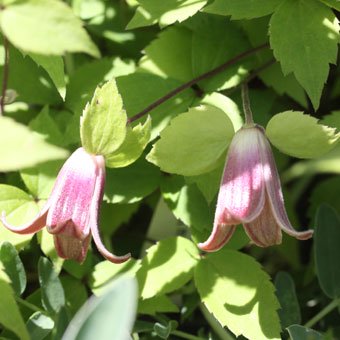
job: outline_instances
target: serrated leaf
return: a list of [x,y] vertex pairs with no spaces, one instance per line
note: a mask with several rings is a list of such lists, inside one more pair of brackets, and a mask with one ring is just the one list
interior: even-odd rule
[[114,282],[106,293],[99,298],[91,297],[88,301],[78,312],[69,325],[62,339],[73,340],[77,339],[90,340],[97,338],[102,340],[123,339],[129,339],[135,316],[136,309],[137,291],[136,282],[134,278],[128,277],[122,277]]
[[139,123],[139,124],[132,128],[133,127],[128,126],[126,132],[126,136],[124,141],[122,145],[112,154],[106,157],[105,161],[107,167],[115,168],[127,166],[136,161],[141,155],[144,150],[150,139],[151,133],[151,120],[149,116],[146,121],[143,125]]
[[316,218],[315,237],[314,235],[315,242],[314,255],[315,259],[317,276],[322,289],[327,296],[334,299],[338,299],[340,296],[340,268],[337,261],[340,256],[339,241],[340,243],[340,219],[335,210],[329,206],[325,205],[321,205],[317,213]]
[[[70,7],[61,1],[53,0],[29,0],[22,2],[14,2],[4,8],[1,12],[0,21],[0,25],[3,32],[13,45],[27,52],[31,52],[46,55],[62,55],[66,52],[85,52],[95,57],[99,57],[99,52],[97,48],[91,40],[85,30],[82,26],[82,22],[74,15]],[[53,42],[50,40],[53,36]]]
[[37,65],[45,69],[51,78],[57,89],[62,99],[65,100],[66,92],[66,86],[64,68],[64,62],[61,56],[50,56],[42,55],[31,53],[28,55],[35,61]]
[[[39,208],[36,202],[34,202],[33,198],[23,191],[15,187],[8,185],[0,184],[0,212],[5,211],[7,220],[14,225],[20,225],[29,221],[35,217],[39,211]],[[0,241],[7,241],[19,248],[21,248],[28,243],[33,236],[33,234],[25,235],[20,235],[12,232],[6,229],[0,221]]]
[[215,0],[210,4],[204,8],[204,12],[220,15],[231,16],[231,19],[237,20],[238,19],[250,19],[265,16],[272,13],[275,9],[283,0]]
[[282,328],[285,328],[293,324],[301,324],[301,316],[300,307],[297,299],[294,282],[291,276],[286,272],[280,272],[276,275],[275,280],[276,294],[281,307],[278,312],[280,319]]
[[81,120],[81,126],[80,130],[82,145],[89,153],[100,154],[105,156],[111,154],[121,146],[126,136],[126,127],[127,119],[122,100],[117,88],[115,80],[111,80],[102,86],[97,88],[90,103],[86,105]]
[[[318,108],[323,87],[327,79],[329,68],[329,63],[335,63],[337,55],[337,47],[339,39],[339,23],[332,10],[317,0],[285,0],[276,10],[270,21],[270,43],[273,50],[275,58],[280,61],[283,72],[286,75],[292,72],[300,83],[305,89],[312,101],[314,108]],[[318,53],[321,49],[323,53]]]
[[105,193],[104,200],[110,203],[132,203],[137,202],[157,189],[160,181],[160,172],[158,168],[147,162],[146,162],[144,158],[141,158],[126,168],[107,169],[106,176],[106,180],[107,184],[105,188]]
[[49,316],[45,315],[40,312],[35,312],[35,313],[31,315],[26,324],[27,329],[30,335],[31,339],[37,340],[41,340],[45,338],[53,329],[55,324],[53,320]]
[[174,313],[179,312],[179,308],[166,296],[164,295],[160,295],[148,299],[142,300],[139,301],[138,308],[138,313],[142,314],[151,315],[156,315],[156,313]]
[[11,282],[12,287],[14,291],[17,295],[21,295],[24,291],[26,287],[26,283],[27,283],[25,270],[17,251],[13,245],[8,242],[2,242],[0,245],[0,261],[2,264],[4,270],[8,276]]
[[189,176],[193,176],[208,172],[216,167],[221,158],[225,155],[226,149],[232,138],[234,131],[231,121],[225,113],[215,107],[206,105],[191,109],[187,112],[180,115],[172,120],[170,125],[162,131],[160,140],[156,142],[147,157],[148,161],[160,167],[160,169],[167,172]]
[[14,293],[10,285],[10,282],[0,263],[0,292],[1,290],[0,299],[0,323],[6,328],[10,330],[16,334],[20,339],[25,340],[29,340],[30,338],[26,328],[24,322],[14,298]]
[[6,117],[0,117],[0,159],[1,157],[0,171],[6,172],[30,167],[45,161],[66,158],[68,154],[66,150],[47,143],[42,137],[31,131],[25,126],[16,122],[10,118]]
[[41,257],[38,264],[39,281],[41,288],[41,293],[42,303],[45,309],[49,312],[53,314],[59,312],[61,308],[65,305],[65,297],[63,288],[51,262],[47,258]]
[[284,153],[299,158],[315,158],[327,153],[333,148],[340,137],[340,134],[336,134],[336,129],[319,124],[317,119],[311,116],[303,114],[303,112],[293,111],[285,111],[272,117],[266,128],[266,133],[272,144]]
[[156,0],[138,0],[139,5],[134,16],[129,23],[127,27],[129,29],[137,28],[137,27],[153,25],[157,22],[159,22],[160,27],[165,26],[172,24],[176,22],[181,22],[190,17],[200,10],[207,2],[207,0],[179,0],[174,2],[173,0],[163,0],[160,2]]
[[223,253],[210,254],[198,263],[195,272],[195,283],[202,300],[210,312],[215,316],[222,326],[226,326],[237,336],[242,335],[249,339],[281,339],[280,334],[281,329],[277,312],[279,305],[274,293],[274,287],[270,281],[269,276],[261,269],[260,264],[250,257],[242,253],[225,249]]
[[324,336],[318,332],[312,329],[299,325],[293,325],[287,328],[287,329],[290,336],[292,340],[323,340]]
[[198,249],[191,241],[182,237],[176,237],[159,241],[158,243],[147,250],[147,254],[142,261],[141,267],[137,273],[137,277],[140,290],[140,295],[144,300],[158,295],[171,292],[181,287],[191,279],[193,274],[193,269],[197,263],[198,259]]

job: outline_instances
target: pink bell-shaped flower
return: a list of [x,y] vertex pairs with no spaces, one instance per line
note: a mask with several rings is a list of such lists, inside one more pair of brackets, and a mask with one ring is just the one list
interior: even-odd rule
[[281,243],[282,235],[281,230],[298,239],[303,240],[311,238],[313,234],[312,230],[298,232],[291,226],[285,209],[279,176],[271,149],[263,128],[253,123],[250,109],[248,105],[248,95],[243,93],[244,107],[246,115],[246,124],[234,136],[230,146],[220,187],[212,234],[205,242],[198,245],[203,251],[218,251],[231,237],[237,224],[243,224],[246,232],[252,241],[261,248]]
[[55,184],[51,194],[43,209],[33,221],[27,224],[17,227],[10,225],[6,220],[5,212],[2,213],[1,222],[8,229],[19,234],[27,234],[34,233],[46,226],[49,233],[53,234],[56,250],[59,256],[66,259],[73,259],[79,262],[83,262],[86,256],[92,235],[95,243],[100,253],[108,260],[114,263],[121,263],[127,261],[130,257],[130,253],[123,256],[115,256],[106,249],[101,240],[98,229],[98,219],[99,207],[102,200],[105,181],[105,161],[103,156],[99,155],[92,155],[88,153],[81,147],[76,150],[68,159],[60,170]]

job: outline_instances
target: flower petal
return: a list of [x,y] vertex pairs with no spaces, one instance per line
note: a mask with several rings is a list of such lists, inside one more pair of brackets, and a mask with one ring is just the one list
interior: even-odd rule
[[97,166],[95,160],[95,156],[89,154],[82,148],[78,148],[69,158],[65,163],[59,173],[54,187],[50,197],[50,209],[47,218],[47,225],[50,232],[56,235],[66,222],[72,220],[76,228],[76,232],[79,238],[86,238],[89,233],[89,213],[96,181]]
[[99,252],[109,261],[117,264],[122,263],[130,259],[131,255],[130,253],[123,256],[117,256],[108,251],[102,242],[99,234],[98,225],[98,220],[99,206],[103,196],[103,192],[105,181],[105,161],[103,157],[97,156],[96,159],[98,165],[97,170],[98,170],[94,193],[90,210],[90,219],[89,223],[94,241],[97,247]]
[[263,167],[266,190],[268,196],[272,211],[276,221],[282,229],[288,234],[296,238],[301,240],[305,240],[311,238],[313,234],[313,230],[309,230],[300,232],[296,231],[292,226],[286,213],[279,175],[276,166],[269,142],[266,138],[261,139],[262,147],[262,155]]
[[248,223],[245,223],[244,226],[246,232],[251,240],[257,245],[261,247],[266,247],[278,244],[280,244],[282,240],[282,235],[280,227],[276,221],[271,208],[268,198],[267,198],[263,209],[258,217],[254,220]]
[[260,145],[259,141],[262,132],[255,126],[250,128],[243,128],[236,133],[231,143],[221,183],[218,201],[218,206],[223,206],[231,215],[234,219],[243,222],[249,222],[258,216],[264,205],[264,194],[265,190],[262,167]]
[[61,258],[68,259],[72,259],[77,261],[82,264],[86,256],[91,238],[91,235],[88,235],[85,239],[81,239],[77,236],[76,227],[72,221],[68,221],[59,232],[58,234],[54,235],[54,241],[56,250],[58,254]]
[[2,224],[8,229],[13,232],[20,234],[28,234],[35,233],[42,229],[46,224],[46,219],[49,207],[48,201],[44,207],[42,211],[38,214],[34,220],[28,223],[24,224],[20,226],[14,226],[7,222],[6,215],[6,214],[3,210],[2,214],[1,219],[0,218]]
[[212,233],[208,239],[203,243],[199,243],[198,246],[201,250],[209,252],[213,252],[218,250],[222,248],[229,240],[233,234],[235,230],[236,226],[232,225],[220,224],[216,225],[215,225]]

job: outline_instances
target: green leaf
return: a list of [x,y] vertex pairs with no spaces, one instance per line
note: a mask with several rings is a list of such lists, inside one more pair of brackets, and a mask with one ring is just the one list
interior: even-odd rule
[[57,275],[55,272],[52,264],[47,258],[41,257],[38,264],[39,281],[41,288],[41,293],[42,303],[44,307],[48,312],[53,313],[57,313],[65,304],[65,297],[63,288]]
[[[32,219],[38,214],[39,210],[38,205],[34,202],[33,198],[23,191],[15,187],[3,184],[0,184],[0,212],[5,211],[8,222],[14,225],[20,225],[26,223]],[[6,229],[0,221],[0,240],[2,241],[6,240],[15,246],[21,248],[28,243],[33,236],[33,234],[25,235],[20,235],[12,232]]]
[[162,171],[189,176],[193,176],[208,172],[216,167],[220,159],[225,156],[226,149],[232,139],[234,132],[232,124],[227,115],[221,110],[211,106],[206,105],[190,109],[189,111],[180,115],[172,120],[170,125],[162,131],[160,140],[155,143],[152,150],[147,156],[147,160],[160,167]]
[[279,272],[275,278],[275,282],[276,294],[281,307],[278,312],[280,319],[282,328],[285,328],[293,324],[301,324],[301,316],[300,307],[297,299],[294,282],[292,278],[288,273],[284,272]]
[[31,52],[46,55],[62,55],[66,52],[85,52],[95,57],[99,57],[100,53],[82,26],[82,22],[74,15],[70,7],[61,1],[53,0],[27,0],[25,1],[16,1],[5,7],[1,12],[0,21],[0,25],[3,32],[13,45],[27,52]]
[[281,329],[277,312],[279,305],[274,293],[274,287],[270,281],[269,276],[261,269],[260,264],[250,257],[244,254],[230,250],[223,250],[225,251],[209,255],[200,261],[195,270],[195,283],[202,300],[210,312],[215,316],[222,326],[226,326],[237,336],[242,335],[249,339],[281,339],[280,334]]
[[7,242],[2,242],[0,245],[0,260],[3,266],[4,270],[8,276],[11,282],[12,287],[14,291],[17,295],[21,295],[24,291],[26,287],[26,283],[27,283],[25,270],[17,251],[11,243]]
[[49,75],[56,87],[62,99],[65,100],[66,92],[66,86],[64,70],[64,62],[61,56],[50,56],[42,55],[31,53],[28,55],[35,61],[37,65],[43,67]]
[[20,169],[30,167],[45,161],[65,158],[69,153],[65,150],[47,143],[42,137],[32,132],[25,126],[16,122],[10,118],[6,117],[0,117],[0,156],[1,160],[0,171],[6,172]]
[[164,295],[160,295],[149,299],[141,300],[139,301],[138,308],[138,313],[143,314],[152,315],[156,315],[156,313],[175,313],[179,312],[179,308],[166,296]]
[[123,109],[123,104],[122,99],[118,91],[115,80],[111,80],[102,86],[97,88],[90,103],[86,105],[86,106],[81,119],[81,126],[80,130],[82,143],[83,147],[90,153],[99,154],[106,156],[111,154],[121,146],[126,136],[126,127],[127,119],[125,111]]
[[55,324],[53,320],[49,316],[45,315],[40,312],[34,312],[29,319],[26,324],[28,332],[29,332],[31,339],[37,340],[41,340],[45,338],[53,329]]
[[30,122],[29,127],[32,130],[38,133],[44,137],[45,141],[62,147],[64,138],[55,120],[50,115],[48,106],[45,106],[39,114]]
[[[90,101],[97,86],[105,81],[109,81],[114,77],[121,76],[133,72],[135,67],[133,63],[121,60],[121,59],[117,57],[115,58],[104,58],[80,65],[70,76],[67,86],[65,105],[77,115],[80,115],[87,102]],[[77,117],[77,122],[79,121],[79,117]]]
[[340,137],[340,133],[336,134],[336,129],[319,124],[317,119],[308,115],[303,114],[303,112],[291,111],[285,111],[272,117],[266,128],[266,133],[272,144],[285,154],[300,158],[316,158],[330,151],[335,146],[337,141]]
[[9,280],[2,267],[0,262],[0,292],[1,290],[0,299],[0,323],[6,328],[10,330],[16,334],[21,340],[29,340],[30,338],[19,310],[14,297],[14,293]]
[[338,264],[338,260],[340,255],[340,250],[339,246],[340,238],[340,219],[335,210],[326,205],[321,205],[316,216],[316,223],[314,239],[315,239],[315,243],[314,254],[316,266],[316,271],[321,288],[328,297],[335,299],[340,298],[340,268]]
[[94,270],[92,271],[90,280],[89,284],[92,291],[97,296],[101,295],[108,290],[113,279],[114,279],[120,275],[135,277],[136,272],[140,269],[140,260],[129,259],[130,260],[121,264],[113,265],[108,261],[103,261],[95,265]]
[[[329,70],[329,63],[335,63],[337,56],[337,47],[339,39],[339,24],[332,10],[316,0],[286,0],[277,8],[270,21],[270,43],[273,50],[275,58],[280,61],[284,76],[293,72],[296,78],[305,89],[312,101],[314,108],[318,108],[324,84],[326,82]],[[318,53],[321,49],[322,53]]]
[[250,19],[265,16],[272,13],[275,9],[283,0],[214,0],[211,4],[204,8],[204,12],[220,15],[231,16],[231,19],[237,20],[240,19]]
[[30,192],[36,199],[43,200],[47,200],[51,192],[57,177],[58,172],[62,166],[62,162],[58,161],[53,161],[37,165],[36,167],[22,170],[20,174],[23,181]]
[[143,299],[147,299],[159,295],[171,292],[181,287],[191,279],[193,274],[193,269],[197,263],[199,253],[197,247],[189,240],[182,237],[175,237],[159,241],[158,243],[147,250],[147,254],[142,261],[141,267],[137,273],[137,277],[140,290],[140,295]]
[[105,193],[104,200],[111,203],[133,203],[139,201],[146,196],[152,193],[158,187],[160,180],[160,172],[158,168],[147,162],[142,157],[139,160],[125,168],[119,169],[108,169],[106,175],[107,184],[105,188]]
[[160,27],[170,25],[176,22],[181,22],[185,20],[193,15],[201,9],[207,2],[207,0],[180,0],[176,1],[170,0],[164,0],[160,2],[156,0],[138,0],[139,5],[134,16],[129,23],[127,27],[129,29],[131,29],[143,26],[147,26],[152,25],[159,21]]
[[151,120],[149,116],[143,125],[140,123],[134,127],[127,126],[126,135],[125,139],[122,145],[112,154],[106,157],[106,165],[113,168],[124,167],[129,165],[137,160],[141,155],[143,151],[147,145],[150,139],[151,129]]
[[335,9],[335,10],[340,11],[340,4],[338,0],[319,0],[328,6]]
[[[120,77],[116,79],[118,88],[123,100],[125,109],[129,117],[139,113],[155,101],[182,85],[182,82],[171,78],[165,79],[155,75],[146,73],[135,73],[130,75]],[[179,113],[186,111],[191,104],[195,96],[194,91],[187,89],[150,111],[152,122],[151,140],[155,139],[168,123],[172,117]]]
[[103,340],[122,339],[129,339],[136,311],[137,289],[135,279],[130,277],[122,277],[114,282],[106,293],[99,298],[91,297],[88,301],[78,312],[71,322],[64,335],[63,338],[71,340],[79,339],[86,340],[99,339]]
[[323,340],[324,336],[318,332],[312,329],[303,326],[297,325],[293,325],[287,328],[287,329],[290,336],[292,340]]

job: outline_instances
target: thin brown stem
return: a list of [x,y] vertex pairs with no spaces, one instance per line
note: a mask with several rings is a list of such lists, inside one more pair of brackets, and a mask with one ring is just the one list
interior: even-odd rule
[[9,73],[9,44],[7,39],[3,34],[3,43],[5,55],[3,73],[2,85],[2,89],[0,101],[0,115],[1,117],[4,113],[5,99],[8,81]]
[[245,124],[248,125],[252,125],[254,124],[253,117],[250,105],[249,95],[248,91],[248,87],[247,83],[246,83],[242,85],[242,91],[241,89],[242,96],[242,100],[243,108],[245,116]]
[[267,43],[259,46],[250,50],[248,50],[238,55],[219,66],[185,83],[171,91],[148,106],[140,112],[128,119],[128,123],[132,123],[145,115],[163,103],[172,98],[178,94],[186,89],[191,87],[200,81],[207,79],[223,71],[230,66],[237,63],[244,58],[249,56],[269,46]]

